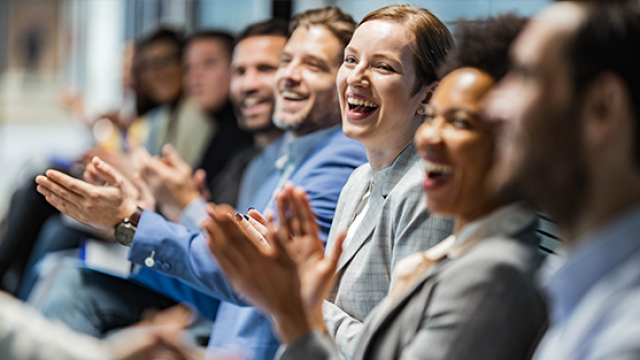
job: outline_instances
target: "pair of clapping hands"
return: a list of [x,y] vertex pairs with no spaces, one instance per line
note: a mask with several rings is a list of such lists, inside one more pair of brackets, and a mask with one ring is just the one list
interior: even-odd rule
[[206,198],[205,173],[201,169],[192,174],[192,168],[182,160],[171,145],[165,145],[162,158],[150,156],[142,147],[133,152],[133,162],[139,170],[130,178],[124,175],[112,165],[108,164],[98,157],[94,157],[85,165],[84,182],[55,170],[48,170],[45,176],[37,176],[38,191],[46,197],[47,201],[59,210],[81,222],[103,230],[113,230],[115,226],[133,214],[137,206],[154,211],[157,201],[169,220],[176,221],[183,208],[194,199],[201,196]]
[[236,213],[234,209],[226,205],[211,205],[208,211],[211,219],[203,225],[208,237],[210,250],[227,276],[233,287],[264,313],[270,315],[274,326],[282,341],[289,344],[312,329],[326,331],[322,311],[322,303],[331,289],[346,232],[341,233],[338,237],[332,253],[325,256],[323,243],[318,236],[318,227],[304,190],[288,184],[276,196],[280,227],[276,227],[271,216],[263,217],[255,210],[251,210],[246,218]]

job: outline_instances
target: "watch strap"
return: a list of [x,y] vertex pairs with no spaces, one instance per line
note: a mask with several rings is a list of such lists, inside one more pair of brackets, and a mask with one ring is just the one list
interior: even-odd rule
[[125,221],[128,220],[128,222],[135,226],[137,229],[139,221],[143,211],[143,209],[138,206],[132,215],[128,217]]

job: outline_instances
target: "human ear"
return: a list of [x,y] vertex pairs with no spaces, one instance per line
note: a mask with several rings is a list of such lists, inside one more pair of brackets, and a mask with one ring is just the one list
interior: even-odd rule
[[430,101],[439,83],[439,81],[435,81],[430,84],[424,87],[420,92],[424,95],[416,112],[420,115],[424,115],[425,111],[425,107]]
[[626,135],[633,133],[632,124],[631,103],[629,90],[627,85],[620,76],[612,72],[605,72],[597,77],[587,91],[584,97],[583,106],[584,115],[585,143],[596,148],[599,148],[613,142],[619,142]]

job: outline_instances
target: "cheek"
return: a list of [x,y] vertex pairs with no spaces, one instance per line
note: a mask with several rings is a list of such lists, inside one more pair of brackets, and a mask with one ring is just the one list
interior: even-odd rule
[[470,184],[471,190],[475,191],[484,181],[493,164],[493,149],[494,151],[493,141],[483,136],[479,136],[472,139],[466,139],[458,144],[457,159],[464,169],[465,177],[464,182]]

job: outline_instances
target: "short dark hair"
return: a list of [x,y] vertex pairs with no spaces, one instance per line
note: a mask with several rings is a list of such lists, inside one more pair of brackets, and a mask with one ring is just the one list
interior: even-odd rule
[[635,128],[636,136],[635,141],[634,156],[636,164],[640,167],[640,71],[638,67],[640,63],[640,2],[619,0],[603,2],[575,2],[586,9],[586,17],[571,38],[567,47],[567,53],[574,87],[577,92],[584,90],[603,72],[608,71],[615,73],[621,77],[628,89],[635,118]]
[[455,36],[457,43],[457,47],[449,53],[444,63],[437,72],[442,77],[459,68],[468,67],[479,69],[491,75],[495,81],[499,80],[507,73],[509,65],[509,47],[527,23],[527,18],[517,16],[513,13],[471,20],[460,19],[455,24]]
[[216,40],[221,42],[225,51],[225,53],[230,61],[232,55],[234,43],[234,39],[232,35],[228,32],[219,30],[201,30],[194,33],[189,36],[186,42],[186,46],[190,45],[193,42],[199,40]]
[[182,31],[172,29],[164,27],[160,27],[155,30],[146,36],[137,41],[135,45],[135,53],[138,54],[146,48],[151,45],[158,42],[166,42],[173,43],[177,47],[179,55],[181,56],[185,44],[184,37]]
[[341,43],[344,49],[348,44],[352,37],[356,27],[356,23],[350,15],[344,12],[339,7],[331,6],[323,8],[310,10],[300,13],[294,15],[290,24],[290,33],[293,33],[298,27],[302,26],[309,28],[312,26],[323,26],[329,30]]
[[281,19],[271,19],[269,20],[252,24],[243,30],[236,38],[234,46],[240,42],[248,38],[256,36],[279,36],[284,38],[288,38],[290,34],[289,31],[289,22]]

